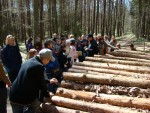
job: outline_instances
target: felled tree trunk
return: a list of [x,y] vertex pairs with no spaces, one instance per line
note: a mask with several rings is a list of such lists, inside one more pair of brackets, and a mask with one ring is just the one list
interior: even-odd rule
[[108,53],[111,55],[123,57],[129,57],[134,58],[145,59],[150,60],[150,56],[144,55],[131,54],[118,52],[113,51],[113,52]]
[[92,67],[101,68],[110,69],[119,70],[123,70],[131,72],[135,72],[138,73],[138,72],[143,74],[147,74],[150,73],[150,71],[149,67],[144,67],[136,66],[132,66],[117,64],[103,63],[94,62],[86,61],[82,62],[75,62],[74,66],[75,65],[83,66]]
[[45,105],[45,107],[41,109],[42,110],[36,113],[89,113],[87,112],[86,112],[78,110],[71,109],[62,107],[54,106],[56,105],[48,104],[50,105]]
[[88,102],[77,100],[70,99],[62,97],[57,96],[53,96],[51,99],[53,104],[60,106],[66,107],[69,108],[76,109],[92,113],[138,113],[138,111],[137,110],[133,110],[129,108],[126,108],[114,106],[106,104],[102,104],[96,103]]
[[100,58],[86,57],[86,61],[100,62],[101,64],[101,62],[106,63],[120,64],[128,65],[139,66],[150,66],[150,63],[141,62],[131,61],[115,60],[113,59]]
[[150,91],[146,89],[143,89],[135,87],[130,87],[118,86],[102,85],[93,84],[92,82],[92,84],[75,82],[69,81],[64,81],[61,83],[61,87],[69,89],[80,90],[88,91],[92,92],[101,93],[112,94],[121,95],[125,95],[129,96],[129,95],[133,97],[139,97],[146,98],[150,98]]
[[125,57],[119,57],[107,54],[108,55],[95,55],[93,56],[97,58],[101,58],[114,59],[120,60],[133,61],[144,62],[148,63],[149,62],[150,64],[150,60],[142,59],[135,58]]
[[111,105],[126,107],[133,107],[137,108],[146,109],[150,110],[150,99],[143,98],[131,97],[116,95],[100,94],[102,93],[98,94],[90,92],[78,91],[72,90],[61,88],[59,88],[56,94],[58,96],[74,99],[87,101],[100,103],[105,104],[107,103]]
[[85,73],[93,74],[104,73],[112,74],[119,75],[127,76],[137,78],[141,78],[150,79],[150,78],[149,74],[142,74],[138,73],[130,72],[119,70],[120,71],[111,69],[100,68],[96,68],[90,67],[81,66],[73,65],[71,69],[69,69],[70,72]]
[[147,53],[139,51],[130,51],[132,50],[119,49],[120,50],[115,50],[115,52],[123,53],[130,54],[145,55],[150,55],[149,53]]
[[146,88],[150,88],[150,80],[140,79],[135,79],[130,77],[118,76],[113,75],[109,74],[108,76],[108,74],[104,74],[103,72],[103,74],[95,75],[90,74],[78,73],[64,72],[63,74],[64,80],[68,80],[77,81],[88,83],[96,83],[110,85],[122,86],[135,87]]

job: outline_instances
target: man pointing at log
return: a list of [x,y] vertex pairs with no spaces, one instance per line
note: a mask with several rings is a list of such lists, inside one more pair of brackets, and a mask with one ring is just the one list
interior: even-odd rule
[[51,80],[45,80],[44,75],[44,70],[45,72],[44,65],[46,65],[51,59],[51,61],[55,61],[54,57],[52,55],[52,51],[48,49],[42,49],[39,53],[39,55],[28,60],[23,64],[22,65],[17,77],[12,86],[10,89],[10,99],[12,107],[13,113],[35,113],[35,112],[40,105],[42,106],[40,101],[38,99],[39,95],[39,91],[46,97],[50,97],[49,93],[47,91],[46,82],[49,83],[56,83],[58,82],[57,79],[52,78]]

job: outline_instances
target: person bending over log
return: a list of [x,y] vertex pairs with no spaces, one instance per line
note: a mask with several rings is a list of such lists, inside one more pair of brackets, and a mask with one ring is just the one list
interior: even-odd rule
[[18,75],[11,88],[10,89],[10,102],[12,107],[13,113],[35,113],[35,112],[39,107],[41,105],[45,105],[38,100],[39,95],[39,91],[41,91],[44,96],[49,98],[50,96],[48,92],[47,91],[46,83],[50,84],[52,83],[56,83],[58,82],[57,79],[53,78],[49,80],[45,80],[44,76],[44,72],[45,70],[44,65],[46,65],[51,59],[51,61],[55,61],[55,59],[52,55],[52,51],[48,49],[42,49],[39,53],[39,55],[28,60],[23,64],[22,65]]

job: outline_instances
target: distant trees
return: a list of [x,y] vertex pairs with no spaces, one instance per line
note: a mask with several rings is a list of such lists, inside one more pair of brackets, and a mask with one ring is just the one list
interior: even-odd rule
[[[96,33],[96,34],[100,33],[104,36],[106,34],[110,36],[113,35],[120,36],[124,34],[127,30],[125,29],[128,22],[127,23],[126,18],[130,15],[127,15],[129,11],[129,5],[127,5],[126,0],[0,0],[0,25],[1,23],[0,32],[0,40],[8,34],[12,34],[16,36],[19,40],[25,40],[29,37],[33,37],[34,41],[38,36],[41,41],[46,37],[50,37],[55,32],[59,34],[68,33],[72,33],[76,36],[83,34],[92,33]],[[150,30],[149,26],[150,20],[150,0],[131,0],[131,6],[130,13],[132,17],[131,27],[127,27],[132,29],[132,30],[137,36],[141,35],[145,35],[149,37]]]
[[148,39],[150,39],[150,0],[132,0],[131,5],[130,13],[131,13],[133,19],[132,23],[134,24],[134,28],[132,28],[133,33],[136,34],[137,37],[144,37]]

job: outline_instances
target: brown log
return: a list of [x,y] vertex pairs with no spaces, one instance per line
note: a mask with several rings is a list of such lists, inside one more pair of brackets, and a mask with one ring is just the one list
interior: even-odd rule
[[64,72],[63,74],[64,80],[68,80],[77,81],[88,83],[96,83],[110,85],[122,86],[135,87],[146,88],[150,88],[150,80],[141,79],[137,79],[129,77],[121,76],[117,76],[109,74],[109,75],[103,73],[103,74],[98,75],[86,74],[82,73],[78,73]]
[[83,61],[85,62],[75,62],[74,65],[85,66],[90,67],[103,68],[107,69],[122,70],[132,72],[140,73],[145,74],[149,74],[150,72],[150,71],[149,67],[139,66],[131,66],[127,65],[117,64],[103,63],[93,62],[87,61]]
[[116,95],[103,94],[101,93],[97,94],[92,92],[79,91],[75,90],[71,90],[63,88],[59,88],[57,91],[56,95],[58,96],[74,99],[87,101],[100,103],[104,104],[108,103],[108,104],[117,106],[126,107],[132,107],[137,108],[146,109],[150,110],[150,99],[143,98],[131,97]]
[[95,55],[93,56],[97,58],[101,58],[114,59],[121,60],[134,61],[143,62],[150,63],[150,60],[142,59],[135,58],[125,57],[120,57],[107,54],[108,55]]
[[138,73],[130,72],[119,70],[120,71],[111,69],[100,68],[96,68],[90,67],[81,66],[73,65],[71,69],[69,69],[69,71],[74,72],[83,73],[81,72],[86,73],[92,74],[93,73],[94,74],[105,73],[119,75],[127,76],[131,77],[138,78],[150,79],[150,75],[148,74],[144,74]]
[[88,102],[77,100],[66,98],[57,96],[53,96],[51,99],[53,104],[58,105],[56,106],[61,106],[69,108],[76,109],[92,113],[138,113],[138,110],[133,110],[129,108],[125,108],[116,106],[109,105],[107,104],[103,104]]
[[94,83],[90,84],[86,83],[81,83],[70,81],[62,81],[61,86],[61,87],[69,89],[79,90],[86,91],[101,93],[111,94],[124,95],[135,97],[146,98],[150,98],[150,93],[149,89],[144,89],[135,87],[131,87],[117,86],[102,85],[92,84]]
[[70,109],[66,108],[53,105],[51,104],[47,104],[49,105],[45,105],[45,106],[43,109],[42,108],[40,113],[44,113],[42,112],[47,113],[89,113],[87,112],[86,112],[78,110]]
[[150,56],[143,55],[131,54],[124,53],[118,52],[113,51],[113,52],[108,53],[111,55],[123,57],[129,57],[134,58],[145,59],[150,60]]
[[128,65],[139,66],[150,66],[150,63],[141,62],[131,61],[115,60],[113,59],[101,58],[87,57],[86,56],[86,61],[100,62],[107,63],[120,64]]
[[71,68],[67,71],[69,72],[82,73],[95,74],[101,74],[98,72],[90,71],[86,70],[78,69]]
[[123,53],[130,54],[145,55],[148,55],[149,57],[150,53],[143,52],[139,51],[133,51],[125,49],[118,49],[120,50],[115,50],[115,52]]

